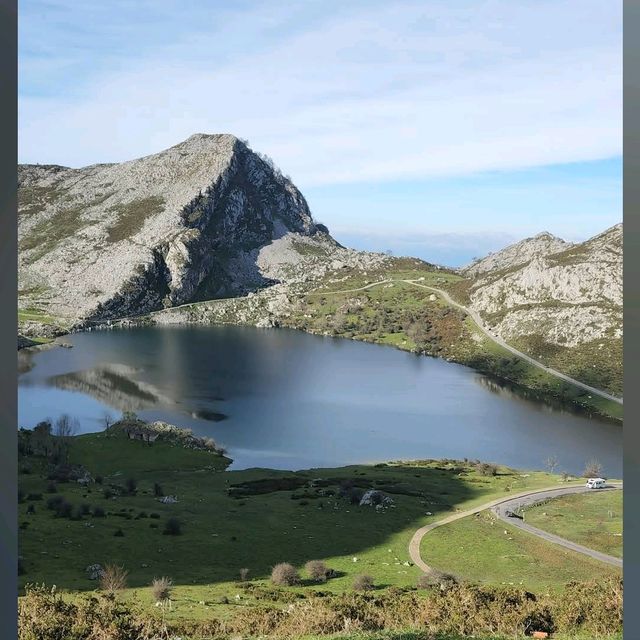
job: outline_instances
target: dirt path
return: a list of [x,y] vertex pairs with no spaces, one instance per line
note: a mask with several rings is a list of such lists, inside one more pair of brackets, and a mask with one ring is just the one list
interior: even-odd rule
[[453,300],[446,291],[411,280],[395,280],[387,279],[366,285],[360,288],[332,291],[317,290],[304,295],[320,295],[359,292],[380,285],[398,282],[429,290],[441,296],[448,304],[461,310],[470,316],[480,330],[493,341],[513,354],[548,373],[587,391],[622,405],[623,399],[586,384],[552,368],[547,366],[506,343],[503,339],[486,328],[479,314],[475,311]]
[[[525,530],[544,539],[604,562],[618,566],[622,566],[622,560],[593,550],[565,539],[524,524],[519,519],[506,516],[506,512],[512,504],[510,510],[515,510],[516,505],[528,504],[553,497],[557,497],[567,494],[591,491],[583,486],[574,484],[563,487],[550,487],[533,491],[527,491],[494,500],[474,508],[453,514],[441,520],[422,527],[415,532],[409,544],[409,554],[415,565],[425,572],[431,571],[431,567],[424,562],[420,553],[420,548],[422,540],[426,534],[436,528],[475,514],[488,509],[492,509],[496,515],[510,524]],[[622,483],[613,483],[606,488],[611,489],[622,489]]]
[[481,331],[498,344],[515,355],[550,374],[555,376],[585,390],[622,405],[624,400],[601,390],[593,387],[568,376],[559,371],[547,366],[514,348],[505,342],[502,338],[488,330],[484,325],[478,313],[454,301],[447,292],[437,288],[422,284],[409,280],[402,280],[404,283],[434,291],[442,296],[448,304],[460,309],[469,315]]

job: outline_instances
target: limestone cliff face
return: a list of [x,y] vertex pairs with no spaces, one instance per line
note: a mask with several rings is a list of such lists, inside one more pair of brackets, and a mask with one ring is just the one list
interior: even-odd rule
[[580,244],[569,244],[546,233],[523,241],[468,267],[464,273],[475,278],[469,292],[471,304],[504,339],[508,341],[535,334],[543,338],[546,342],[566,347],[572,347],[604,338],[617,339],[622,338],[622,223]]
[[71,324],[88,320],[103,320],[137,314],[196,300],[240,295],[274,282],[267,274],[271,266],[258,259],[263,248],[280,239],[310,239],[328,248],[338,247],[321,225],[315,225],[305,199],[295,186],[267,161],[233,136],[195,134],[182,143],[152,156],[118,164],[96,165],[78,169],[47,165],[23,165],[19,167],[19,274],[20,306],[40,309]]

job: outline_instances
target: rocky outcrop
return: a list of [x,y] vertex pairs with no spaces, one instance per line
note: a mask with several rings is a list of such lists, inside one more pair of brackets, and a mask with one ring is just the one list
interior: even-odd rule
[[234,136],[197,134],[166,151],[133,161],[75,169],[51,165],[23,165],[19,167],[19,273],[20,305],[41,310],[69,324],[125,317],[198,300],[242,295],[273,283],[283,269],[269,260],[270,252],[262,250],[278,240],[310,242],[328,252],[339,248],[322,225],[315,225],[302,193],[265,158],[255,153]]
[[543,232],[533,237],[525,239],[476,261],[461,270],[462,274],[468,277],[478,277],[488,273],[512,269],[527,263],[536,258],[552,254],[570,248],[571,244],[547,232]]
[[490,257],[496,269],[490,269],[489,258],[475,263],[465,270],[466,274],[475,276],[469,291],[469,297],[472,305],[495,331],[508,342],[533,334],[540,336],[547,342],[565,347],[571,347],[601,339],[620,339],[622,335],[622,255],[622,223],[580,244],[568,244],[545,233],[510,247]]

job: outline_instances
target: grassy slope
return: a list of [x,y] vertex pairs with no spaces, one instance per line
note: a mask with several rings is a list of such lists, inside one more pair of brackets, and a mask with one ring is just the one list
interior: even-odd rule
[[[344,289],[355,289],[376,281],[386,279],[420,279],[423,284],[446,290],[459,297],[467,281],[455,274],[441,270],[435,270],[427,264],[408,259],[395,261],[392,267],[367,272],[367,276],[356,271],[341,270],[339,281],[336,273],[328,275],[312,295],[303,295],[284,324],[289,327],[394,346],[408,350],[416,350],[455,361],[529,389],[534,393],[576,405],[589,412],[621,420],[623,415],[623,407],[575,387],[514,356],[479,331],[471,319],[462,312],[451,308],[438,296],[434,301],[432,292],[401,283],[377,286],[367,290],[349,293],[334,293]],[[324,287],[328,291],[326,295],[321,293]]]
[[525,518],[528,524],[550,532],[610,555],[622,557],[622,505],[623,497],[621,491],[606,491],[560,497],[527,509]]
[[[43,493],[43,500],[28,499],[19,506],[19,523],[29,523],[21,530],[20,549],[26,571],[20,582],[44,582],[72,590],[92,590],[97,585],[86,578],[85,567],[96,562],[123,564],[129,572],[129,597],[151,605],[149,582],[156,576],[169,575],[177,585],[172,616],[200,619],[211,614],[224,615],[240,605],[254,604],[259,596],[243,592],[235,583],[240,567],[250,568],[252,580],[265,581],[273,564],[286,560],[300,567],[309,559],[323,559],[340,574],[321,588],[307,583],[291,591],[321,590],[332,592],[350,591],[355,574],[370,573],[380,587],[414,585],[420,571],[408,565],[408,541],[420,525],[511,492],[554,484],[558,477],[543,473],[522,474],[504,469],[495,477],[482,477],[472,466],[432,462],[310,470],[296,473],[257,469],[222,473],[226,460],[211,453],[177,448],[167,444],[147,445],[121,437],[93,434],[74,438],[70,460],[83,463],[94,475],[104,476],[103,486],[135,477],[138,482],[138,495],[106,499],[97,483],[85,489],[76,483],[58,484],[58,492],[75,505],[84,503],[105,508],[107,518],[86,516],[77,520],[58,518],[44,506],[48,497],[41,458],[21,459],[21,467],[31,467],[31,473],[20,473],[19,484],[24,493]],[[306,487],[238,498],[227,495],[229,485],[260,479],[278,478],[331,479],[329,489],[337,489],[340,479],[350,479],[362,487],[379,487],[394,498],[394,505],[381,513],[372,508],[355,506],[336,496],[319,496],[320,489]],[[556,588],[576,571],[574,557],[559,558],[550,578]],[[182,536],[163,536],[163,524],[168,516],[176,516],[184,523]],[[167,506],[153,499],[153,482],[160,482],[166,494],[177,494],[179,503]],[[141,512],[160,514],[160,518],[138,517]],[[29,504],[35,505],[35,514],[26,514]],[[113,536],[119,528],[125,536]],[[219,603],[226,596],[231,604]]]
[[557,589],[559,585],[572,580],[582,581],[621,573],[615,568],[546,542],[537,537],[521,531],[496,518],[491,512],[485,511],[476,516],[472,516],[434,530],[423,538],[421,552],[425,562],[439,569],[451,572],[464,579],[473,581],[521,586],[539,592]]

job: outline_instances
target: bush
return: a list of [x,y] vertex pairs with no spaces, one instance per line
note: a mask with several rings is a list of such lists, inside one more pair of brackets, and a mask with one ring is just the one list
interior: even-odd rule
[[247,568],[241,568],[239,572],[240,576],[240,582],[244,582],[248,580],[249,573],[249,569]]
[[271,581],[274,585],[281,586],[291,586],[299,583],[299,578],[298,573],[294,566],[288,563],[279,563],[274,566],[271,573]]
[[116,537],[124,537],[124,533],[122,529],[120,528],[116,530],[113,535]]
[[154,490],[154,496],[156,497],[160,497],[164,496],[164,493],[162,488],[160,484],[158,483],[154,483],[153,492]]
[[94,507],[92,513],[93,517],[100,518],[106,517],[105,516],[105,512],[103,508],[99,506],[95,506],[97,507]]
[[369,591],[374,589],[374,585],[373,578],[368,575],[363,574],[358,576],[354,579],[353,586],[354,591]]
[[40,493],[31,493],[27,494],[26,499],[28,501],[38,501],[42,500],[42,494]]
[[101,475],[97,475],[95,478],[95,483],[98,484],[102,484],[103,482],[103,478]]
[[420,589],[439,588],[443,591],[449,589],[458,584],[457,579],[453,575],[433,569],[419,577],[417,587]]
[[50,510],[57,511],[60,505],[64,500],[63,496],[57,495],[46,500],[46,508]]
[[171,517],[166,521],[165,526],[163,533],[165,535],[174,535],[174,536],[182,534],[182,528],[181,523],[176,517]]
[[152,592],[153,596],[157,602],[162,602],[170,600],[173,583],[168,577],[162,577],[160,578],[155,578],[152,582]]
[[306,563],[305,569],[311,579],[318,582],[326,582],[330,576],[332,572],[326,565],[323,561],[317,560],[313,560]]
[[479,474],[483,476],[493,476],[497,475],[498,468],[497,465],[489,463],[480,463],[477,467]]
[[56,516],[66,518],[71,518],[73,511],[73,507],[71,503],[63,499],[58,506],[56,510]]
[[35,506],[32,504],[30,504],[27,508],[27,509],[26,513],[30,515],[36,514],[35,513]]
[[108,564],[104,566],[102,574],[100,578],[100,588],[104,591],[110,594],[114,594],[126,588],[128,573],[122,566]]
[[47,485],[47,487],[46,492],[52,494],[57,493],[57,487],[55,483],[56,482],[50,481]]
[[160,518],[160,514],[156,513],[157,512],[153,512],[149,514],[149,517],[153,519],[158,519]]
[[103,497],[106,499],[111,499],[115,495],[112,489],[108,487],[107,487],[103,489]]

